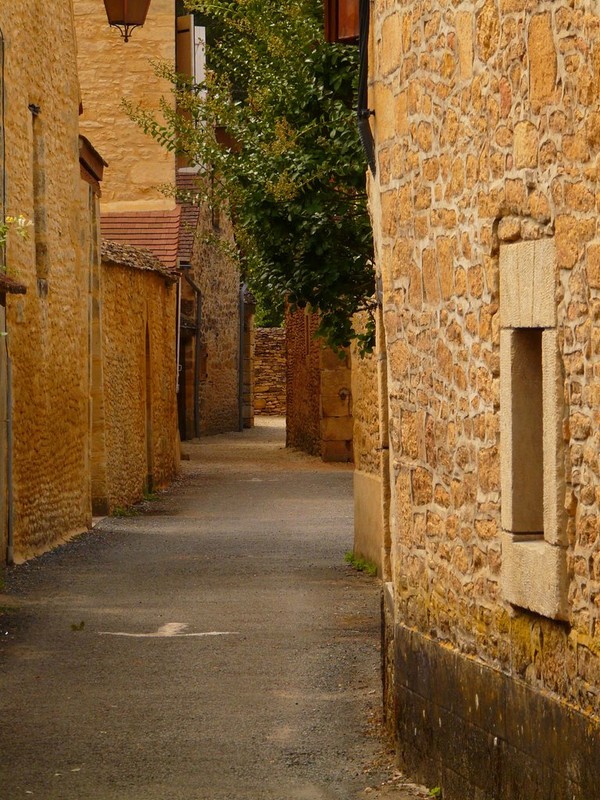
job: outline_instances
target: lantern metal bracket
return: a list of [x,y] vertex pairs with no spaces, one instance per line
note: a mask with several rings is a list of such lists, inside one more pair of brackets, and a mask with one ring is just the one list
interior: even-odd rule
[[141,25],[133,25],[127,24],[123,25],[115,23],[109,23],[111,27],[118,29],[119,32],[125,43],[128,42],[131,37],[131,34],[135,28],[141,27]]

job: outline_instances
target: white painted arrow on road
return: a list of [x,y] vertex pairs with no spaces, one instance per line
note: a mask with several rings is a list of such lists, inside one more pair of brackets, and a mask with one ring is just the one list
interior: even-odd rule
[[107,635],[137,638],[161,638],[184,637],[199,637],[216,636],[239,635],[239,632],[225,631],[213,631],[194,633],[184,633],[183,631],[190,626],[185,623],[172,622],[159,627],[156,632],[148,633],[109,632],[99,632],[100,635]]

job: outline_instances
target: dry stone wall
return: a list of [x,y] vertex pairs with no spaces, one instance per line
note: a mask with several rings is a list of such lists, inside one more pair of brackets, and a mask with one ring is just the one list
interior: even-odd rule
[[[392,498],[392,559],[396,617],[402,625],[444,642],[449,648],[569,704],[592,717],[600,713],[600,571],[598,431],[600,282],[599,196],[597,189],[599,158],[600,20],[596,3],[585,1],[484,0],[480,2],[377,0],[372,6],[370,103],[373,107],[378,173],[369,183],[378,265],[382,277],[388,368]],[[536,580],[530,581],[529,598],[512,604],[504,583],[510,542],[502,535],[501,450],[507,438],[501,436],[501,334],[513,325],[502,323],[500,261],[503,247],[548,240],[552,249],[551,288],[554,321],[527,324],[554,333],[557,389],[555,415],[543,423],[557,424],[560,435],[553,454],[559,513],[564,515],[564,539],[545,550],[563,560],[564,597],[566,625],[522,606],[535,607]]]
[[255,334],[254,368],[255,372],[255,413],[261,415],[274,415],[285,416],[286,412],[286,337],[285,328],[257,328]]

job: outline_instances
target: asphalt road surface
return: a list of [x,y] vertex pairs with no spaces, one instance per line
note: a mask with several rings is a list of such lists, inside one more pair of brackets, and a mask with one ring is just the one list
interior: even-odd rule
[[0,800],[34,797],[43,800],[345,800],[361,797],[411,798],[428,796],[394,771],[390,752],[380,734],[379,583],[344,565],[344,553],[352,548],[351,470],[284,449],[282,421],[264,421],[253,431],[214,437],[184,446],[190,457],[174,485],[134,516],[105,518],[93,531],[36,560],[9,570],[6,594],[0,598]]

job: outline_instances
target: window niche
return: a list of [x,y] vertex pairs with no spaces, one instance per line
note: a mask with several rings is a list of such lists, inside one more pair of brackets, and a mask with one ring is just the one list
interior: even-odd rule
[[46,160],[44,126],[40,107],[34,104],[30,104],[29,109],[31,113],[32,129],[32,173],[35,249],[38,293],[42,298],[48,295],[49,260],[47,230],[48,225],[47,214]]
[[566,529],[564,515],[564,473],[561,430],[563,415],[563,378],[556,331],[556,311],[554,295],[556,258],[553,239],[543,239],[502,245],[500,249],[500,389],[502,520],[502,588],[505,599],[511,603],[551,618],[566,619],[567,613]]

